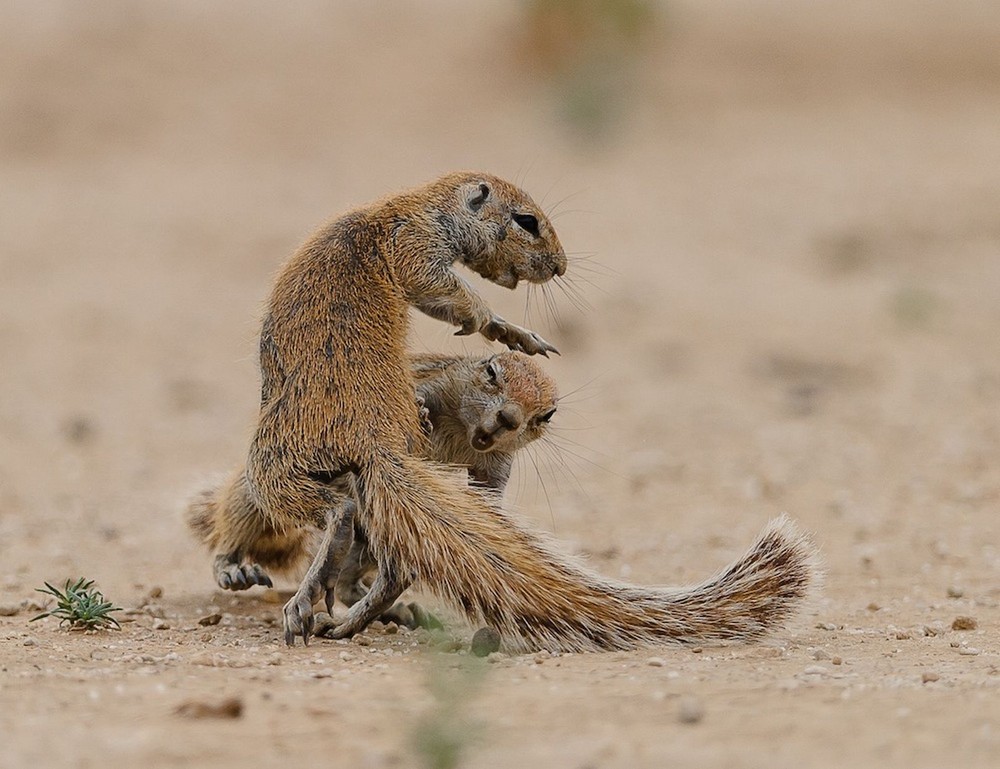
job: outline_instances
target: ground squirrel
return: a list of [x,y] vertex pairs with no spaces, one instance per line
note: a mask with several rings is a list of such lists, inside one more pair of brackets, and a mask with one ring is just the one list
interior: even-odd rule
[[[422,456],[442,463],[465,467],[471,480],[502,495],[517,451],[542,436],[557,407],[558,392],[554,381],[534,361],[518,351],[484,357],[421,353],[410,356],[410,368],[416,385],[417,401],[428,421],[428,441]],[[316,547],[308,547],[326,520],[315,520],[310,527],[290,527],[278,532],[251,498],[241,471],[236,482],[203,490],[189,505],[185,517],[194,534],[216,554],[213,563],[216,582],[222,589],[243,590],[256,585],[272,586],[268,571],[283,573],[293,570]],[[357,530],[348,560],[340,566],[338,596],[350,606],[365,594],[358,582],[372,567],[362,530]],[[351,492],[345,479],[340,491],[345,496]]]
[[[332,483],[350,476],[358,521],[379,565],[372,588],[331,635],[347,637],[378,616],[414,581],[460,607],[470,619],[496,627],[510,650],[545,648],[552,650],[627,649],[666,642],[754,639],[780,624],[796,610],[813,580],[810,545],[782,520],[768,528],[749,553],[703,585],[681,589],[643,588],[601,578],[550,547],[543,537],[504,514],[495,498],[409,451],[422,436],[405,349],[409,304],[447,322],[532,354],[554,349],[537,335],[497,317],[451,268],[457,260],[493,282],[513,289],[521,279],[541,283],[565,273],[567,259],[548,219],[525,192],[495,176],[460,172],[356,210],[326,224],[293,255],[277,276],[261,334],[262,406],[246,464],[247,490],[278,531],[325,514],[330,532],[351,532],[350,505],[337,506]],[[286,635],[298,633],[311,619],[312,605],[285,606]]]

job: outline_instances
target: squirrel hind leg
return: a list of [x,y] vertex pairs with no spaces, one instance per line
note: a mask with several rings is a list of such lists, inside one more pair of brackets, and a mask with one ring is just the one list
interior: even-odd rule
[[353,545],[355,504],[345,498],[341,503],[327,512],[324,536],[314,559],[294,596],[283,607],[284,636],[287,646],[293,646],[297,637],[301,636],[304,644],[308,644],[309,635],[314,632],[316,622],[313,611],[314,604],[323,596],[328,614],[332,609],[338,577]]

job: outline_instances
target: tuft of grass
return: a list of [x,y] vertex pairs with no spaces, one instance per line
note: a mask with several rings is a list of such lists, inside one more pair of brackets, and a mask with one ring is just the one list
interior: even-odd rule
[[74,582],[68,579],[62,591],[45,581],[45,588],[36,588],[36,591],[56,597],[56,607],[32,618],[31,622],[50,616],[59,617],[61,626],[67,625],[72,629],[80,629],[87,630],[113,628],[120,629],[120,623],[111,613],[122,609],[106,600],[101,592],[92,588],[94,581],[81,577]]
[[434,699],[434,706],[415,726],[413,733],[413,745],[421,765],[427,769],[456,769],[471,747],[482,738],[483,725],[471,716],[471,703],[485,676],[486,664],[481,660],[434,653],[430,660],[426,684]]

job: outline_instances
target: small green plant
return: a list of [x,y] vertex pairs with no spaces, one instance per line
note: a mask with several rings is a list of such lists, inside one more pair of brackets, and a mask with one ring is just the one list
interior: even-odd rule
[[91,589],[95,581],[80,577],[75,583],[68,579],[62,591],[45,581],[45,588],[36,588],[37,591],[56,597],[56,607],[35,617],[30,621],[34,621],[51,616],[60,617],[60,626],[67,625],[72,629],[83,629],[87,630],[105,628],[120,629],[120,623],[111,613],[122,609],[106,600],[100,591]]
[[434,699],[434,706],[415,726],[413,734],[414,746],[421,765],[427,769],[456,769],[471,746],[482,738],[483,726],[470,713],[472,700],[486,673],[486,664],[477,658],[464,658],[434,652],[429,660],[426,684]]

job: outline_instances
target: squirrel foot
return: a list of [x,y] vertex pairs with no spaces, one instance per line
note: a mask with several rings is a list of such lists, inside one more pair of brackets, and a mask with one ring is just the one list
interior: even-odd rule
[[511,349],[520,351],[530,355],[538,354],[548,357],[548,352],[560,353],[557,349],[535,332],[513,324],[498,316],[494,316],[479,332],[489,340],[501,342]]
[[308,640],[314,629],[314,617],[312,608],[313,602],[310,596],[301,589],[284,605],[283,612],[284,637],[287,646],[294,646],[296,637],[301,635],[304,645],[308,645]]
[[368,593],[352,606],[343,622],[330,628],[323,626],[323,637],[336,639],[347,638],[363,630],[372,621],[385,614],[409,585],[408,581],[403,579],[392,570],[383,564],[379,569],[378,573]]
[[[336,596],[333,586],[325,586],[317,582],[304,581],[296,593],[283,607],[283,626],[286,645],[294,646],[296,637],[301,636],[304,645],[308,645],[310,635],[322,635],[334,624],[331,615]],[[326,613],[318,612],[314,614],[313,609],[316,597],[321,591],[324,595]]]
[[233,591],[247,590],[255,585],[273,587],[272,580],[263,568],[255,563],[241,564],[236,556],[229,554],[216,556],[215,565],[215,574],[217,583],[220,588]]
[[[429,630],[442,629],[444,625],[436,616],[425,610],[417,603],[406,603],[399,601],[381,614],[378,618],[383,624],[394,623],[398,626],[414,630],[421,628]],[[312,635],[318,637],[337,638],[333,633],[340,625],[330,613],[317,612],[314,617]]]

